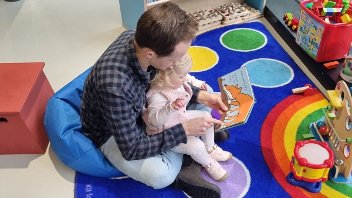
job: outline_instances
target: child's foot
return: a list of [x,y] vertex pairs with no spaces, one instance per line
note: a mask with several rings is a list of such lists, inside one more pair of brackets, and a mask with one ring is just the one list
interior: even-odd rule
[[219,181],[223,181],[227,179],[228,175],[227,171],[224,169],[222,167],[216,160],[212,159],[210,163],[211,164],[206,165],[205,168],[206,172],[215,180]]
[[211,156],[211,157],[217,161],[227,161],[233,158],[232,153],[223,150],[215,144],[211,147],[211,150],[208,150],[208,152]]

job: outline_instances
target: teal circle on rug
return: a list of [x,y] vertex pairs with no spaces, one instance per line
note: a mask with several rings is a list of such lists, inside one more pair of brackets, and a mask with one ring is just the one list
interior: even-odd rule
[[220,41],[222,45],[226,48],[230,50],[236,51],[247,52],[257,50],[265,46],[267,42],[267,39],[265,35],[261,32],[257,30],[248,28],[236,28],[238,29],[234,29],[224,32],[220,37]]
[[283,86],[291,82],[294,76],[294,73],[291,67],[287,64],[281,61],[274,59],[263,58],[259,58],[247,62],[242,66],[246,66],[249,76],[252,85],[259,87],[266,88],[273,88]]

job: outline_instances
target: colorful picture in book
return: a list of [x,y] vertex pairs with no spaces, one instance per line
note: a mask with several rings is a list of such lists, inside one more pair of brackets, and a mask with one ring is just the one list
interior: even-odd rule
[[226,113],[222,115],[221,119],[224,123],[216,130],[218,131],[238,125],[246,122],[250,114],[252,109],[255,102],[254,95],[246,67],[241,67],[241,68],[223,76],[218,79],[218,81],[223,101],[226,103],[229,109]]

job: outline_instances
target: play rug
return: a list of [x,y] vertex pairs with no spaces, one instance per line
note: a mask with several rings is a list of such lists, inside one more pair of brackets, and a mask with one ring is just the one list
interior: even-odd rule
[[[219,143],[221,147],[232,152],[235,156],[235,160],[222,164],[231,175],[225,182],[217,183],[222,190],[222,197],[226,198],[241,197],[309,197],[313,196],[326,197],[345,197],[352,194],[350,185],[336,185],[326,181],[320,193],[312,194],[298,187],[288,184],[285,179],[289,171],[289,162],[292,156],[295,142],[302,138],[302,134],[308,131],[308,124],[322,116],[320,109],[328,104],[324,98],[321,93],[317,92],[310,96],[292,95],[292,89],[312,83],[269,32],[261,22],[253,22],[243,24],[227,26],[204,33],[197,37],[189,51],[193,59],[194,63],[192,70],[194,76],[205,81],[214,88],[214,91],[219,91],[216,78],[246,65],[253,88],[256,102],[247,123],[230,129],[230,139]],[[155,190],[129,178],[117,179],[109,179],[99,178],[77,173],[75,183],[75,198],[90,197],[109,198],[116,197],[187,197],[182,192],[175,190],[170,187],[159,190]],[[204,177],[210,181],[215,182],[203,173]]]

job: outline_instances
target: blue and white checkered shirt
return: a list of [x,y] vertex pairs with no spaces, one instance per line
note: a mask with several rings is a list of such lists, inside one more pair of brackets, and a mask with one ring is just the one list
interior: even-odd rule
[[119,36],[104,53],[100,59],[96,62],[85,82],[82,96],[81,113],[81,117],[83,133],[95,143],[99,147],[103,144],[113,135],[121,152],[125,159],[129,160],[142,159],[157,155],[181,143],[187,142],[186,134],[181,124],[179,124],[158,134],[151,136],[147,136],[145,132],[146,128],[141,116],[143,108],[146,103],[146,93],[149,87],[149,82],[155,73],[155,69],[150,66],[147,72],[142,70],[137,58],[134,43],[134,31],[126,31]]

